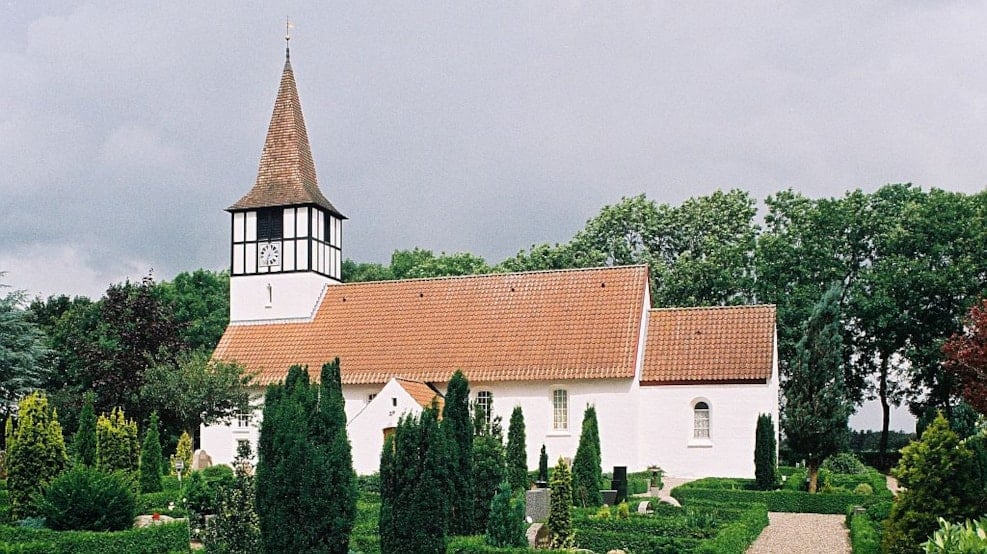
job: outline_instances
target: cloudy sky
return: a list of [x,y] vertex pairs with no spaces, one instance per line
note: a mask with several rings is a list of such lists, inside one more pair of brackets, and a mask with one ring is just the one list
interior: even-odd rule
[[816,198],[898,181],[968,192],[982,190],[987,170],[987,63],[987,8],[976,2],[761,3],[531,2],[132,2],[10,1],[0,7],[0,265],[5,283],[33,294],[83,294],[98,298],[108,284],[153,273],[160,280],[197,268],[224,269],[228,262],[228,206],[251,188],[284,61],[284,16],[292,18],[292,59],[322,189],[348,218],[343,255],[361,261],[388,262],[391,251],[418,246],[445,252],[471,251],[494,263],[534,243],[566,241],[605,205],[638,193],[671,204],[721,188],[744,188],[760,199],[789,186]]

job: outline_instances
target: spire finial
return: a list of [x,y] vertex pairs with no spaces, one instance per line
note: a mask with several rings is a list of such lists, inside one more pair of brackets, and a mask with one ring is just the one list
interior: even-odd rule
[[285,35],[286,45],[286,59],[290,59],[290,41],[291,37],[290,32],[293,27],[288,16],[286,16],[286,31]]

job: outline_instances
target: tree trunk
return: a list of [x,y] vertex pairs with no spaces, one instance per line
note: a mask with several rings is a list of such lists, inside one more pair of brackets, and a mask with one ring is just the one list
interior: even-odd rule
[[882,471],[886,471],[889,464],[887,463],[886,454],[888,444],[890,413],[890,406],[888,398],[888,369],[889,363],[887,357],[883,357],[880,368],[879,393],[882,410],[882,431],[879,446],[879,463]]
[[808,493],[813,494],[817,492],[818,476],[820,461],[807,461],[807,466],[809,478]]

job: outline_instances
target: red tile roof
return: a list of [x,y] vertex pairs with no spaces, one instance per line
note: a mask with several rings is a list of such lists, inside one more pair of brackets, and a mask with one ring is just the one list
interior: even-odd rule
[[305,204],[315,204],[342,218],[343,217],[322,193],[317,182],[316,173],[296,85],[290,61],[286,59],[280,85],[262,154],[255,184],[248,193],[227,210],[232,211],[269,207]]
[[462,369],[472,382],[614,378],[633,378],[648,282],[647,266],[620,267],[487,275],[463,277],[329,285],[312,323],[230,324],[215,351],[215,358],[243,363],[264,384],[282,380],[291,364],[305,364],[314,369],[339,355],[343,384],[383,384],[393,376],[427,383],[446,382],[456,369]]
[[642,374],[642,384],[681,384],[707,382],[763,382],[771,377],[774,358],[775,326],[776,311],[773,305],[657,309],[649,311],[648,336]]
[[432,405],[434,399],[440,412],[444,403],[444,397],[428,385],[422,382],[403,379],[396,379],[397,383],[422,407],[428,407]]

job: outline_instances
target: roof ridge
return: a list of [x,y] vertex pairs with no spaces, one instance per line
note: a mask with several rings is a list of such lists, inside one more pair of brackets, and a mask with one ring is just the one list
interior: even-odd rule
[[348,282],[333,286],[352,286],[379,283],[405,283],[412,282],[445,281],[459,279],[475,279],[496,276],[528,275],[541,274],[558,274],[580,272],[588,272],[610,270],[626,270],[642,268],[648,268],[647,264],[631,264],[633,265],[610,266],[597,266],[585,268],[570,268],[524,271],[480,273],[476,274],[410,278],[400,279]]
[[761,303],[756,304],[727,305],[705,306],[695,306],[650,308],[648,312],[667,311],[697,311],[723,309],[738,309],[761,308],[777,308],[777,304]]

